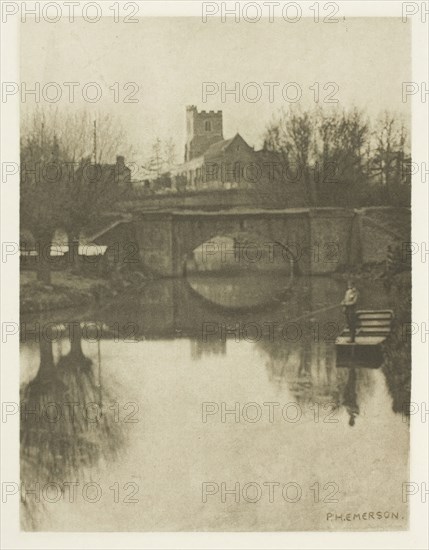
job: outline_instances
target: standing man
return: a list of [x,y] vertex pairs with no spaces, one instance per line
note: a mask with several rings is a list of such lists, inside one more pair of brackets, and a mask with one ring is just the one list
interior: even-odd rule
[[349,280],[344,298],[341,304],[343,307],[350,332],[350,343],[355,343],[356,325],[357,321],[356,312],[356,305],[358,300],[359,294],[357,290],[354,285],[353,281]]

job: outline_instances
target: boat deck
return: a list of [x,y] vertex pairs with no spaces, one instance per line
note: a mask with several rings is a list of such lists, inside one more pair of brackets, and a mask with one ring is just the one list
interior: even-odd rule
[[393,310],[357,310],[356,314],[357,318],[357,324],[356,335],[354,344],[349,342],[350,338],[350,332],[347,326],[336,340],[336,345],[379,345],[390,335],[391,329],[391,325],[394,315]]
[[360,336],[358,332],[355,338],[355,342],[353,343],[350,342],[350,335],[337,337],[336,341],[336,345],[346,346],[365,345],[363,346],[379,345],[385,341],[386,337],[376,336],[368,336],[370,335]]
[[383,363],[383,354],[381,345],[391,333],[391,326],[394,315],[393,310],[359,310],[356,312],[357,318],[357,328],[354,342],[350,342],[350,332],[347,326],[336,339],[337,359],[337,367],[356,367],[378,368]]

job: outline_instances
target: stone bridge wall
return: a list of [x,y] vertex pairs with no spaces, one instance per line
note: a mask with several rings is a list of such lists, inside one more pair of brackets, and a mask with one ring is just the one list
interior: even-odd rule
[[[143,267],[160,276],[183,276],[185,264],[194,249],[217,236],[236,237],[240,239],[244,236],[251,242],[264,246],[275,243],[291,245],[290,250],[295,256],[296,274],[328,274],[358,263],[382,262],[385,258],[388,244],[400,244],[409,240],[409,225],[410,213],[408,209],[372,209],[358,210],[335,208],[313,208],[315,209],[262,210],[211,212],[156,212],[136,214],[131,222],[123,222],[127,229],[119,238],[124,239],[125,234],[137,244]],[[115,229],[97,238],[97,243],[108,245],[112,242],[118,242],[119,228]]]
[[261,249],[280,244],[288,247],[295,260],[296,272],[300,274],[318,274],[331,273],[348,264],[350,259],[351,235],[354,215],[352,211],[336,209],[327,209],[276,211],[208,213],[176,213],[172,214],[150,213],[143,214],[140,219],[135,221],[136,233],[143,263],[153,271],[165,276],[183,276],[185,263],[194,249],[217,236],[236,237],[244,234],[250,242],[257,244]]
[[386,257],[386,251],[388,246],[394,247],[398,246],[402,249],[403,244],[411,241],[411,213],[410,209],[404,208],[365,208],[357,211],[357,216],[358,226],[356,230],[360,240],[359,244],[362,263],[378,263],[384,261]]

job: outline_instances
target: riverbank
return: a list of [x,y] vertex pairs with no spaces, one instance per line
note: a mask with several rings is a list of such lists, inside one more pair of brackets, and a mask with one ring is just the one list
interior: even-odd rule
[[32,271],[22,271],[20,274],[20,309],[21,313],[31,313],[43,311],[68,308],[86,304],[90,305],[102,299],[109,299],[114,297],[117,293],[112,287],[110,282],[104,279],[83,277],[66,271],[56,272],[52,273],[51,285],[47,285],[38,281],[36,272]]

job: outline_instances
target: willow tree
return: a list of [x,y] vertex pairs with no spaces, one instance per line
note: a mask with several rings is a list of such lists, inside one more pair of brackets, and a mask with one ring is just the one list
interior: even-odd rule
[[38,253],[38,280],[50,285],[51,279],[50,267],[51,263],[50,249],[55,232],[59,229],[64,229],[68,236],[69,250],[74,251],[78,244],[81,231],[104,216],[107,210],[114,208],[115,202],[129,190],[119,183],[121,174],[115,172],[115,164],[106,164],[118,154],[130,153],[131,149],[127,146],[121,126],[109,116],[98,117],[96,140],[94,144],[94,122],[87,112],[68,114],[53,112],[36,111],[31,117],[24,118],[21,133],[21,178],[20,182],[21,228],[32,232]]
[[40,137],[34,134],[21,139],[21,167],[20,190],[20,214],[21,228],[30,231],[35,241],[38,254],[38,280],[46,284],[51,284],[51,246],[55,230],[62,225],[63,210],[61,198],[63,185],[63,174],[58,168],[62,154],[57,138],[53,136],[46,136],[42,124]]

